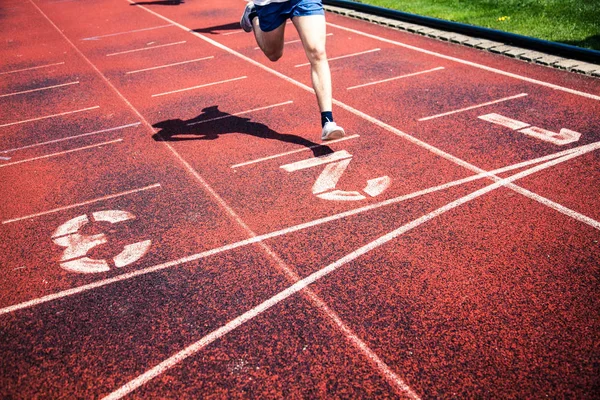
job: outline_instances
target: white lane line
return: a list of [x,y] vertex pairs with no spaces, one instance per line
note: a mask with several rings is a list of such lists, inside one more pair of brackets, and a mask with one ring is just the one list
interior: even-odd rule
[[168,25],[163,25],[152,27],[146,28],[127,31],[114,33],[85,38],[81,39],[82,40],[86,41],[97,40],[101,38],[111,37],[121,35],[140,32],[165,28],[174,26],[171,24],[166,24]]
[[[288,45],[297,43],[301,43],[301,39],[295,39],[297,40],[293,40],[285,42],[284,41],[284,45]],[[328,33],[330,34],[326,34],[326,37],[333,36],[333,33]],[[260,50],[260,47],[255,47],[254,50]]]
[[45,211],[16,218],[2,221],[2,225],[34,218],[70,209],[99,202],[128,195],[160,187],[160,182],[155,184],[140,188],[122,192],[115,194],[105,196],[90,200],[77,203],[70,205],[57,208]]
[[[376,249],[407,232],[449,211],[478,198],[509,183],[550,167],[582,155],[582,151],[575,153],[550,161],[494,183],[458,199],[388,233],[321,269],[298,281],[291,286],[200,339],[122,386],[104,398],[106,400],[113,400],[120,399],[180,363],[187,358],[197,353],[210,344],[223,337],[240,326],[251,320],[317,281],[339,269],[343,266]],[[414,399],[419,397],[402,381],[405,394]]]
[[0,168],[30,162],[38,160],[50,158],[70,153],[89,149],[119,142],[124,140],[120,138],[115,140],[104,142],[92,145],[64,151],[36,157],[3,164],[0,164]]
[[64,62],[60,62],[58,63],[48,64],[44,65],[27,68],[14,70],[5,72],[0,72],[0,75],[16,73],[25,71],[34,70],[38,69],[51,67],[53,66],[62,65],[66,63]]
[[352,135],[344,137],[339,139],[328,141],[326,145],[317,145],[277,154],[257,159],[237,164],[231,166],[231,168],[237,168],[258,163],[290,155],[302,152],[309,151],[316,148],[326,146],[330,144],[348,140],[353,139],[360,137],[361,136],[357,135]]
[[292,172],[313,167],[346,159],[353,157],[345,150],[341,150],[321,157],[311,158],[288,164],[279,167],[288,172]]
[[239,77],[221,81],[215,82],[210,83],[196,86],[177,90],[162,93],[156,94],[154,94],[150,97],[157,97],[187,91],[211,86],[216,85],[227,83],[240,80],[245,79],[248,77],[246,76],[241,76],[243,77]]
[[[359,52],[331,58],[328,58],[328,61],[332,61],[347,58],[354,57],[366,54],[381,51],[379,50],[381,49],[377,48],[376,49],[366,50],[368,51]],[[296,68],[310,65],[310,63],[305,63],[301,64],[295,65]]]
[[[471,171],[478,173],[485,172],[485,170],[418,139],[404,132],[338,100],[332,99],[333,103],[351,113],[402,138]],[[200,39],[241,59],[310,93],[315,93],[312,88],[277,71],[220,43],[168,18],[147,8],[140,6],[147,12],[174,25]],[[345,30],[402,46],[426,53],[494,72],[530,82],[590,98],[600,100],[600,96],[597,96],[550,84],[492,68],[486,67],[482,65],[443,55],[382,38],[328,23],[330,25]],[[510,188],[527,197],[546,205],[552,204],[554,209],[577,220],[588,224],[586,217],[581,214],[567,208],[537,194],[522,189],[515,185],[509,185]],[[500,179],[498,176],[491,179]]]
[[0,125],[0,127],[5,127],[20,124],[36,121],[46,119],[62,116],[88,111],[100,108],[100,106],[92,106],[94,107],[90,107],[78,110],[60,113],[47,116],[40,117],[26,120],[16,122]]
[[487,71],[543,86],[557,90],[596,100],[600,100],[600,96],[572,89],[527,77],[512,73],[454,57],[431,51],[399,42],[363,32],[350,28],[330,23],[327,23],[329,26],[359,35],[367,37],[383,42],[410,49],[419,52],[430,55],[449,60]]
[[206,120],[196,122],[188,123],[187,126],[190,126],[210,122],[218,120],[232,117],[250,113],[263,110],[269,109],[293,103],[293,100],[284,102],[268,106],[261,107],[243,111],[214,118]]
[[0,151],[0,153],[8,153],[40,146],[66,141],[88,136],[114,131],[131,127],[139,126],[142,122],[134,123],[106,129],[96,131],[82,134],[43,142],[33,144],[16,148]]
[[23,91],[6,94],[0,95],[0,98],[6,97],[23,94],[40,91],[67,86],[78,84],[80,83],[79,81],[75,81],[73,82],[72,82],[56,85],[39,88]]
[[328,222],[332,222],[405,201],[446,189],[514,170],[572,154],[578,151],[584,151],[595,145],[594,149],[600,148],[600,141],[593,144],[567,150],[561,152],[493,170],[464,178],[379,202],[325,217],[265,234],[256,236],[220,247],[183,257],[178,259],[99,281],[89,284],[66,290],[3,308],[0,308],[0,315],[6,314],[45,303],[51,301],[63,298],[118,282],[177,266],[190,262],[195,261],[238,248],[258,243],[288,234],[319,226]]
[[126,54],[136,52],[144,51],[153,49],[160,48],[177,45],[186,43],[186,41],[181,41],[179,42],[167,43],[167,44],[152,46],[124,51],[112,53],[105,55],[108,57],[118,55]]
[[148,71],[165,68],[175,66],[191,63],[196,62],[202,61],[214,58],[214,56],[207,56],[209,57],[199,58],[197,59],[180,62],[169,64],[153,67],[138,70],[126,72],[126,74],[133,74]]
[[445,116],[463,112],[466,111],[483,107],[490,105],[508,101],[524,97],[528,95],[527,93],[522,93],[517,95],[508,97],[472,106],[464,108],[443,113],[427,117],[421,118],[417,121],[425,121]]
[[237,31],[230,32],[219,34],[219,36],[226,36],[236,34],[245,33],[245,31],[241,30]]
[[399,76],[378,81],[372,82],[367,83],[350,87],[347,88],[347,90],[351,90],[377,84],[384,83],[396,80],[428,73],[444,69],[444,67],[437,67],[435,68],[423,71],[407,74]]

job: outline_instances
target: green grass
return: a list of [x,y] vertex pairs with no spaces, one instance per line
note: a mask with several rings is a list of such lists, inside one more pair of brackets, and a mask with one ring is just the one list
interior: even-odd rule
[[585,48],[600,50],[600,0],[360,0],[360,2],[410,13],[500,30],[550,41],[563,43]]

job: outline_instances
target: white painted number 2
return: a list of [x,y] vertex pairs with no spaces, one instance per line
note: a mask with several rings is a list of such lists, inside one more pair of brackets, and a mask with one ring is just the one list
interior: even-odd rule
[[[87,215],[82,215],[68,221],[56,229],[52,237],[54,243],[65,248],[60,261],[61,267],[71,272],[84,273],[96,273],[110,271],[110,266],[107,260],[101,259],[93,259],[86,256],[92,248],[108,242],[107,238],[103,233],[90,235],[78,233],[90,220]],[[142,258],[150,248],[151,239],[125,246],[123,251],[113,258],[114,265],[119,269]],[[92,221],[101,222],[108,222],[113,224],[129,220],[135,219],[134,215],[128,212],[119,210],[105,210],[92,213],[91,217]]]
[[[336,185],[352,159],[352,155],[346,151],[342,150],[321,157],[309,159],[280,166],[288,172],[292,172],[309,168],[325,165],[324,171],[320,174],[312,188],[312,193],[319,198],[324,200],[339,201],[359,201],[368,198],[358,191],[347,191],[336,189]],[[380,177],[368,180],[363,192],[371,197],[375,197],[383,193],[391,185],[391,179],[387,176]]]

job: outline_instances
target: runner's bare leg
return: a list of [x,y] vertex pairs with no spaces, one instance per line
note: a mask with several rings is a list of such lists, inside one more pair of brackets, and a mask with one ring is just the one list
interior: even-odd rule
[[274,30],[269,32],[264,32],[260,29],[258,17],[252,19],[253,30],[257,43],[268,59],[274,62],[280,59],[283,54],[284,42],[285,22]]
[[330,70],[326,54],[326,24],[324,15],[296,16],[292,20],[299,34],[307,57],[311,65],[311,75],[312,81],[320,111],[332,111],[332,86]]

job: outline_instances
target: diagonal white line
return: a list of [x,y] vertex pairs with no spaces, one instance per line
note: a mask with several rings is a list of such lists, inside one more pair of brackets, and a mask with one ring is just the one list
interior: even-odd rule
[[40,117],[26,120],[16,122],[0,125],[0,127],[4,127],[36,121],[46,119],[67,115],[88,111],[100,108],[100,106],[93,106],[95,107],[90,107],[78,110],[60,113],[47,116]]
[[53,66],[62,65],[66,63],[64,62],[60,62],[58,63],[48,64],[44,65],[26,68],[20,69],[4,72],[0,72],[0,75],[16,73],[26,71],[44,68],[47,68]]
[[67,86],[78,84],[80,83],[79,81],[76,81],[72,82],[56,85],[45,87],[33,89],[17,92],[6,94],[0,95],[0,98],[12,96],[29,93],[57,88]]
[[26,149],[66,141],[88,136],[114,131],[131,127],[138,126],[142,123],[138,122],[134,123],[112,128],[105,129],[73,136],[42,142],[20,147],[6,150],[0,151],[0,153],[8,153]]
[[[328,58],[328,61],[332,61],[346,58],[353,57],[379,51],[381,49],[377,48],[365,51],[336,57],[330,58]],[[295,65],[295,67],[301,67],[310,65],[310,63],[305,63],[301,64]]]
[[[113,400],[120,399],[178,364],[187,358],[197,353],[210,344],[295,294],[306,288],[310,285],[351,262],[407,232],[451,210],[480,197],[509,183],[584,154],[585,152],[579,151],[545,163],[501,180],[454,201],[394,230],[372,242],[356,250],[344,257],[314,273],[298,281],[286,289],[205,336],[203,338],[175,354],[121,387],[104,398],[104,400]],[[419,397],[404,383],[405,394],[414,399]],[[587,152],[594,150],[590,148]]]
[[522,93],[517,95],[508,97],[472,106],[460,109],[439,114],[419,119],[418,121],[425,121],[441,117],[458,113],[487,106],[490,105],[508,101],[511,100],[527,96],[527,93]]
[[136,52],[149,50],[153,49],[160,48],[177,45],[182,44],[187,42],[185,41],[179,41],[181,42],[176,42],[160,45],[152,46],[124,51],[112,53],[105,55],[108,57],[118,55],[126,54]]
[[161,93],[152,95],[151,97],[157,97],[187,91],[221,84],[235,81],[245,79],[248,77],[246,76],[241,76],[243,77],[234,78],[226,80],[215,82],[210,83],[196,86],[177,90]]
[[190,126],[210,122],[218,120],[232,117],[241,115],[273,108],[285,105],[292,104],[293,102],[292,100],[272,105],[256,108],[222,116],[206,120],[199,121],[186,124]]
[[164,25],[152,27],[133,30],[102,35],[86,38],[80,39],[86,41],[93,40],[97,40],[101,38],[110,37],[127,34],[140,32],[159,29],[164,28],[171,27],[174,25],[169,24],[165,25]]
[[123,141],[124,140],[120,138],[115,140],[104,142],[92,145],[78,148],[65,151],[59,152],[37,157],[30,158],[9,163],[0,164],[0,168],[34,161],[44,159],[50,158],[70,153],[89,149],[105,145]]
[[161,185],[159,183],[141,188],[135,189],[101,197],[99,198],[77,203],[67,206],[57,208],[50,210],[16,218],[3,221],[2,220],[2,224],[6,224],[34,218],[78,207],[91,204],[110,199],[124,196],[130,194],[136,193],[160,187]]
[[377,84],[384,83],[396,80],[428,73],[444,69],[444,67],[437,67],[435,68],[418,72],[395,77],[382,80],[363,84],[350,87],[347,88],[347,90],[351,90]]
[[137,70],[126,72],[126,74],[133,74],[148,71],[160,69],[175,66],[206,60],[214,58],[214,56],[210,56],[206,57],[196,59],[180,62],[169,64],[153,67]]

